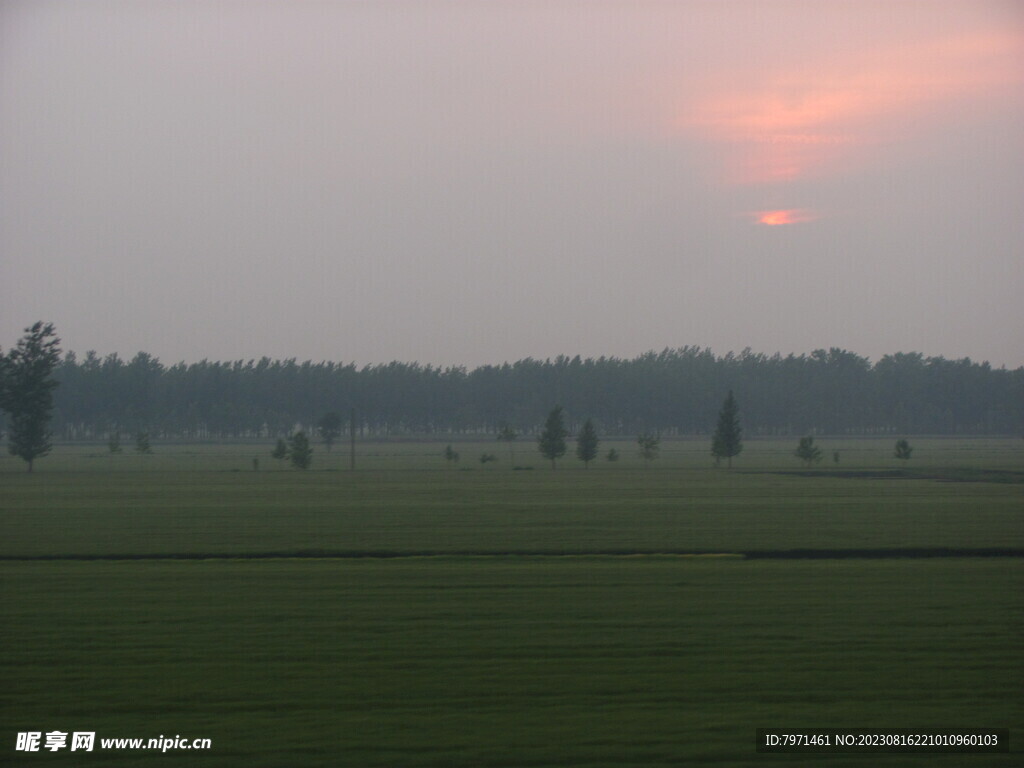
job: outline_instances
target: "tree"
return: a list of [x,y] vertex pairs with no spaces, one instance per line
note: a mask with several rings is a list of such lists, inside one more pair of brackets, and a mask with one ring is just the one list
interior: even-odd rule
[[121,453],[122,449],[120,443],[120,434],[117,430],[110,433],[108,440],[108,449],[110,453]]
[[901,439],[896,442],[894,454],[896,458],[905,461],[910,460],[913,449],[906,439]]
[[53,408],[53,390],[58,384],[51,377],[60,359],[59,340],[52,324],[39,322],[25,329],[25,334],[3,359],[0,375],[0,406],[10,415],[9,434],[9,451],[28,463],[28,471],[32,473],[34,460],[48,454],[52,447],[48,427]]
[[319,420],[317,429],[319,435],[326,445],[327,452],[330,452],[332,446],[336,439],[340,436],[342,427],[342,418],[335,412],[329,412]]
[[805,436],[800,439],[798,446],[794,454],[809,467],[819,462],[822,457],[822,453],[820,449],[814,445],[814,436]]
[[498,441],[507,443],[509,451],[510,465],[514,464],[514,453],[513,442],[517,439],[518,435],[508,424],[504,424],[496,437]]
[[606,460],[610,462],[614,462],[618,461],[619,457],[618,451],[614,448],[611,448],[606,456]]
[[741,440],[742,431],[740,425],[738,415],[738,407],[732,391],[730,389],[719,413],[717,426],[713,436],[711,452],[717,461],[723,458],[727,459],[727,466],[731,468],[732,457],[739,455],[743,448]]
[[308,438],[302,430],[293,434],[289,440],[289,452],[292,465],[299,469],[306,470],[310,466],[313,452]]
[[0,410],[4,411],[8,411],[7,379],[8,361],[7,356],[3,354],[2,346],[0,349]]
[[577,439],[576,452],[577,457],[584,462],[586,469],[589,465],[589,462],[597,457],[598,451],[599,440],[595,429],[592,420],[588,418],[584,424]]
[[148,454],[152,452],[148,432],[140,432],[136,434],[135,443],[135,450],[140,453],[144,454]]
[[479,460],[482,465],[486,465],[488,463],[497,461],[496,455],[489,453],[484,453],[480,454]]
[[288,455],[288,446],[286,442],[283,438],[278,438],[275,447],[271,453],[271,457],[279,461],[284,460]]
[[444,456],[446,461],[453,465],[459,461],[459,453],[454,450],[450,444],[445,447]]
[[637,437],[637,442],[640,447],[639,452],[642,458],[648,463],[653,459],[657,458],[660,444],[660,437],[646,433]]
[[566,441],[567,431],[565,427],[562,406],[556,406],[549,414],[545,422],[545,426],[538,439],[538,448],[542,455],[552,463],[552,469],[556,468],[556,460],[566,453]]
[[[963,359],[926,358],[918,353],[886,356],[874,364],[842,350],[816,351],[810,355],[768,356],[747,351],[718,358],[709,351],[690,347],[642,355],[634,359],[524,360],[498,366],[439,368],[396,362],[357,369],[354,364],[284,360],[182,363],[163,367],[151,355],[138,355],[130,362],[90,352],[76,358],[68,354],[56,365],[51,432],[105,442],[110,430],[120,425],[125,453],[130,450],[133,433],[143,426],[155,434],[185,438],[260,438],[290,434],[293,424],[314,422],[333,409],[349,420],[358,403],[358,435],[411,433],[458,434],[493,432],[493,425],[537,423],[537,434],[547,413],[536,414],[536,392],[547,392],[570,413],[585,413],[618,434],[638,435],[642,430],[713,434],[723,391],[739,388],[745,404],[740,418],[745,434],[877,434],[879,428],[908,439],[916,434],[1019,434],[1024,420],[1024,366],[1011,370]],[[4,445],[11,419],[3,414]]]

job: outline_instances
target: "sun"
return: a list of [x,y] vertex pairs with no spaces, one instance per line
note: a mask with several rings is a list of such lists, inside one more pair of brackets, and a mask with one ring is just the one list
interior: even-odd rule
[[810,211],[805,209],[780,209],[778,210],[757,211],[753,214],[756,223],[769,226],[776,226],[810,222],[818,217]]

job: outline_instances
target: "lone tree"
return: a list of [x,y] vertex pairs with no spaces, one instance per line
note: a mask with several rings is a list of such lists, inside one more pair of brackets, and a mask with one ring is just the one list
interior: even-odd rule
[[507,443],[509,452],[509,457],[510,465],[514,464],[514,451],[513,442],[517,439],[518,435],[508,424],[504,424],[498,433],[497,438],[498,441]]
[[108,440],[108,449],[110,453],[121,453],[122,449],[120,443],[120,434],[117,430],[110,433]]
[[814,436],[805,436],[800,439],[798,446],[794,454],[809,467],[821,461],[822,453],[820,449],[814,445]]
[[459,453],[453,449],[450,444],[446,446],[444,453],[444,457],[446,461],[453,465],[459,461]]
[[136,434],[135,441],[135,449],[138,453],[145,454],[152,453],[149,436],[148,432],[140,432]]
[[288,455],[288,446],[283,438],[278,438],[275,447],[271,453],[271,457],[279,461],[284,460]]
[[648,465],[651,460],[657,458],[659,450],[660,437],[646,433],[638,436],[637,441],[640,455],[645,461],[645,465]]
[[894,454],[895,458],[905,461],[910,460],[913,449],[906,439],[901,439],[896,442]]
[[577,438],[576,449],[576,456],[585,463],[585,468],[589,468],[589,462],[597,457],[599,441],[595,428],[591,419],[587,419],[582,428]]
[[53,407],[52,391],[58,385],[51,376],[60,359],[59,340],[52,324],[39,322],[25,329],[25,334],[8,354],[0,357],[0,406],[10,415],[9,436],[9,451],[28,463],[28,472],[32,472],[34,460],[48,454],[52,447],[48,427]]
[[303,470],[308,469],[311,463],[312,455],[313,451],[310,445],[309,440],[303,431],[299,431],[290,437],[289,442],[289,452],[292,465],[297,468]]
[[717,426],[713,436],[711,453],[716,458],[716,463],[724,457],[727,461],[727,465],[730,469],[732,457],[739,455],[743,448],[741,440],[742,431],[740,425],[738,415],[738,408],[732,391],[730,389],[719,413]]
[[340,415],[334,412],[326,413],[319,421],[317,428],[318,433],[325,444],[327,452],[330,452],[332,446],[336,439],[341,435],[342,427],[342,419]]
[[567,431],[565,427],[562,406],[556,406],[548,415],[545,426],[538,439],[538,448],[542,455],[552,463],[552,468],[556,469],[556,460],[565,454],[567,449],[566,442]]
[[619,457],[618,451],[614,448],[609,450],[606,456],[606,460],[610,462],[614,462],[618,461]]

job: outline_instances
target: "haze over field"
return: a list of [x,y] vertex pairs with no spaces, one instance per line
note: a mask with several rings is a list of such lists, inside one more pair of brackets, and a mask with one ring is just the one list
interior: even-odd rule
[[378,3],[9,0],[0,5],[0,341],[6,349],[36,319],[55,322],[65,349],[152,353],[166,362],[258,357],[477,364],[561,354],[633,356],[648,349],[693,345],[787,353],[837,345],[874,358],[900,349],[1024,366],[1024,6],[1010,0],[720,2]]

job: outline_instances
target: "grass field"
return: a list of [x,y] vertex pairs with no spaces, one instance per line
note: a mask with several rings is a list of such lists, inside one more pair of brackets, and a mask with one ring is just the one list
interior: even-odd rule
[[[888,441],[836,441],[842,460],[803,475],[788,442],[751,442],[732,472],[709,469],[703,442],[665,442],[660,459],[645,471],[628,442],[620,444],[623,462],[551,471],[522,444],[515,462],[534,471],[511,471],[507,457],[494,443],[457,444],[467,470],[448,468],[440,455],[445,444],[385,443],[361,446],[359,470],[346,472],[347,456],[321,454],[309,473],[276,469],[268,455],[254,473],[250,457],[267,446],[159,446],[153,456],[106,456],[100,446],[60,447],[29,477],[9,457],[0,462],[0,681],[1,763],[235,766],[529,766],[762,765],[808,759],[755,754],[755,728],[1011,728],[1011,755],[827,757],[828,765],[1019,765],[1024,758],[1024,561],[1021,557],[780,560],[653,554],[671,552],[730,553],[790,549],[1024,548],[1024,440],[915,440],[916,454],[900,475]],[[120,737],[190,736],[213,739],[210,752],[23,753],[13,751],[16,732],[56,730]],[[11,558],[204,555],[217,559],[88,560]],[[484,467],[469,459],[486,449],[505,461]]]

